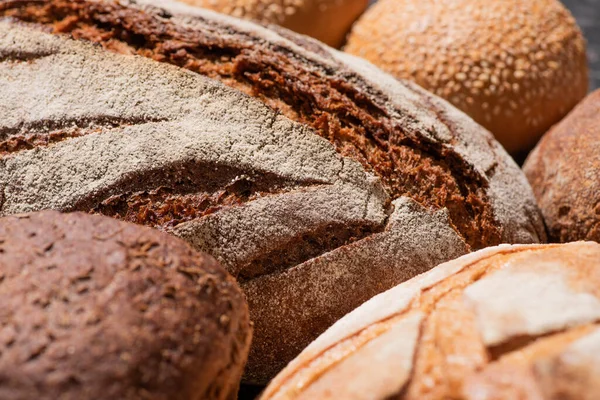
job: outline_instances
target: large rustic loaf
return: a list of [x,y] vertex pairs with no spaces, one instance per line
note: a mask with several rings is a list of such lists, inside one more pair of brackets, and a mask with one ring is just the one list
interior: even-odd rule
[[[0,182],[3,186],[2,215],[45,208],[89,211],[168,230],[213,255],[242,283],[256,329],[247,372],[248,381],[264,382],[336,319],[370,297],[445,260],[475,249],[503,242],[536,242],[545,238],[539,214],[523,174],[488,133],[446,103],[416,87],[400,83],[369,65],[295,35],[301,46],[257,25],[167,2],[169,10],[123,2],[73,1],[8,1],[0,5],[3,15],[50,23],[62,15],[54,30],[80,29],[72,35],[101,41],[105,48],[136,53],[182,65],[218,79],[258,98],[268,106],[192,72],[136,57],[106,53],[86,45],[38,32],[39,25],[2,24],[0,40],[0,113],[5,155],[0,161]],[[79,13],[93,13],[97,25],[78,26]],[[155,40],[152,51],[142,45],[145,37]],[[194,17],[177,16],[177,12],[196,13]],[[128,43],[109,37],[117,32]]]
[[557,242],[565,242],[577,240],[593,240],[600,243],[600,90],[596,90],[585,99],[563,120],[549,131],[530,154],[524,165],[523,169],[533,189],[545,221],[550,239]]
[[304,399],[406,399],[539,400],[548,399],[593,400],[600,394],[600,246],[589,241],[563,245],[532,245],[500,246],[479,251],[449,262],[377,296],[340,320],[309,346],[276,377],[262,396],[261,400]]
[[54,210],[0,218],[0,399],[15,400],[147,399],[218,400],[234,400],[250,345],[251,331],[247,304],[237,283],[213,258],[195,251],[183,241],[165,233],[104,217],[80,213],[60,214]]

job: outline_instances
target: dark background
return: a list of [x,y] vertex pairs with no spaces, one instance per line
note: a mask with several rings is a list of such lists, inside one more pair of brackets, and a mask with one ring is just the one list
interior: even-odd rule
[[563,0],[563,2],[571,11],[577,20],[588,42],[588,57],[590,64],[590,89],[600,88],[600,0]]

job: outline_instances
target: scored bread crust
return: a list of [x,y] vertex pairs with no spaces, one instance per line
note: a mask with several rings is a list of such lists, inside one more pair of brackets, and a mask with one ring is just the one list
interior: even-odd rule
[[[142,192],[151,198],[161,186],[174,186],[172,197],[189,199],[177,221],[147,223],[173,233],[214,256],[239,279],[248,299],[256,331],[245,380],[264,383],[336,319],[370,297],[441,262],[464,254],[469,248],[446,208],[423,206],[406,194],[392,196],[380,177],[361,161],[320,137],[305,121],[295,122],[255,100],[197,74],[135,57],[113,54],[11,22],[1,23],[0,49],[2,94],[0,131],[6,140],[58,132],[58,138],[6,153],[0,160],[0,181],[2,188],[2,215],[44,208],[90,211],[120,217],[121,195]],[[327,67],[359,86],[362,94],[378,101],[389,111],[391,120],[402,129],[463,157],[464,170],[475,175],[490,204],[502,241],[533,242],[545,239],[537,210],[521,172],[485,131],[445,103],[413,86],[400,84],[363,62],[317,46],[324,54],[306,49],[316,43],[300,41],[304,47],[248,22],[208,13],[209,20],[169,16],[169,20],[180,18],[189,26],[223,27],[228,20],[230,32],[251,32],[275,48],[289,48],[298,58],[309,57],[315,71]]]
[[600,359],[595,351],[600,345],[600,293],[597,289],[600,278],[600,244],[589,242],[578,242],[564,245],[503,245],[478,251],[443,264],[370,300],[340,320],[310,345],[275,378],[260,399],[437,399],[444,398],[467,399],[547,399],[554,398],[591,399],[600,382]]
[[80,213],[60,214],[54,210],[0,218],[0,382],[0,398],[17,400],[36,399],[85,399],[100,398],[133,399],[230,400],[236,398],[240,380],[250,345],[251,331],[248,309],[242,292],[234,280],[212,257],[195,251],[183,241],[156,230],[104,217]]
[[[406,195],[433,209],[448,208],[453,224],[475,249],[500,243],[530,242],[532,236],[544,241],[545,235],[538,211],[526,181],[516,165],[489,133],[444,101],[412,84],[399,82],[363,60],[336,51],[309,38],[281,29],[276,32],[256,24],[168,0],[115,1],[111,0],[9,0],[0,5],[0,14],[31,23],[52,31],[99,43],[111,51],[136,54],[177,65],[220,80],[255,97],[294,120],[310,125],[320,135],[332,141],[341,154],[359,160],[363,166],[381,178],[392,199]],[[414,185],[418,180],[430,180],[429,185]]]
[[546,224],[550,240],[557,242],[566,242],[578,240],[587,240],[600,241],[600,165],[597,160],[600,149],[600,90],[596,90],[585,98],[572,112],[546,134],[527,158],[523,169],[533,189]]

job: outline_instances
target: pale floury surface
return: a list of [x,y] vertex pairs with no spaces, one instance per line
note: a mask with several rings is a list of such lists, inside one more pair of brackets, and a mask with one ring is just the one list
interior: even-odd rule
[[563,245],[504,245],[479,251],[441,265],[372,299],[341,319],[308,347],[277,376],[260,399],[448,399],[595,399],[600,388],[600,290],[600,245],[592,242],[577,242]]

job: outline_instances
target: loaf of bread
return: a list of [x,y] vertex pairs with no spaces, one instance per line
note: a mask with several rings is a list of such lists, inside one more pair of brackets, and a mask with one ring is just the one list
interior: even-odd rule
[[[1,215],[48,208],[94,212],[166,230],[188,240],[194,247],[212,254],[239,280],[247,296],[256,330],[245,379],[264,383],[328,326],[370,297],[444,261],[479,248],[503,242],[536,242],[546,239],[538,210],[524,175],[488,133],[445,102],[412,85],[405,85],[365,63],[287,32],[298,44],[252,23],[168,2],[169,9],[120,1],[16,1],[0,5],[0,13],[29,23],[1,23],[0,50],[0,129],[6,154],[0,161]],[[137,57],[109,53],[80,42],[41,32],[48,29],[101,43],[107,49],[138,54],[186,67],[194,72]],[[199,74],[214,77],[239,90],[228,88]]]
[[504,245],[482,250],[441,265],[372,299],[341,319],[308,347],[278,375],[262,395],[261,400],[304,399],[420,399],[494,400],[597,399],[600,388],[600,245],[592,242],[578,242],[564,245]]
[[365,10],[369,2],[368,0],[181,0],[186,3],[241,18],[255,20],[266,25],[275,24],[302,34],[308,35],[335,48],[341,46],[352,24]]
[[548,132],[529,156],[524,165],[524,170],[532,186],[545,221],[550,239],[557,242],[565,242],[579,240],[591,240],[600,242],[600,164],[599,160],[600,148],[600,90],[597,90],[580,103],[567,117]]
[[184,241],[155,230],[101,216],[93,216],[81,213],[61,214],[53,210],[0,218],[0,398],[9,400],[156,399],[207,400],[234,400],[250,345],[251,331],[247,304],[235,280],[211,257],[193,250]]
[[513,154],[527,153],[547,130],[562,118],[586,95],[588,87],[588,71],[585,40],[574,18],[559,0],[380,0],[357,21],[349,35],[345,51],[363,57],[399,78],[411,80],[449,101],[492,132],[502,145]]

